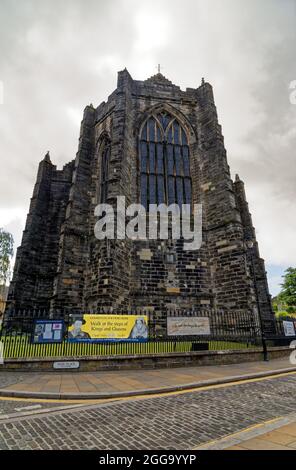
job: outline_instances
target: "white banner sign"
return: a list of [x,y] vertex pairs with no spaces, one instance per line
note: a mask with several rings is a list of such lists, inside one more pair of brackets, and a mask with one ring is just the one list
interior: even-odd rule
[[198,335],[210,335],[210,323],[208,317],[167,317],[167,332],[168,336],[175,336]]
[[295,336],[295,332],[294,323],[291,321],[283,321],[283,324],[285,336]]

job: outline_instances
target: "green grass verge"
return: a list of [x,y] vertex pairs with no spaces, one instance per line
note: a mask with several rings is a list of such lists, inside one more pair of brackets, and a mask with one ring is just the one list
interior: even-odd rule
[[[19,358],[23,357],[30,358],[63,357],[94,356],[124,355],[145,354],[153,354],[179,352],[188,352],[192,351],[192,344],[198,341],[162,341],[142,343],[115,343],[111,344],[101,343],[73,343],[67,342],[52,344],[32,344],[29,340],[28,336],[10,336],[2,338],[4,354],[4,358]],[[209,350],[225,350],[244,349],[250,346],[249,343],[229,341],[209,341]],[[204,342],[200,340],[199,343]]]

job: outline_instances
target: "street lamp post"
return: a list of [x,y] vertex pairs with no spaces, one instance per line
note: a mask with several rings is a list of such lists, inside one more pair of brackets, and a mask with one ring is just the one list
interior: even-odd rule
[[[268,357],[268,353],[265,335],[262,317],[259,299],[257,287],[257,283],[256,279],[254,262],[252,254],[250,256],[252,271],[253,278],[254,280],[255,292],[258,309],[259,318],[260,324],[261,336],[263,351],[263,359],[265,362],[269,361]],[[252,249],[254,245],[253,241],[249,240],[247,243],[247,248]]]

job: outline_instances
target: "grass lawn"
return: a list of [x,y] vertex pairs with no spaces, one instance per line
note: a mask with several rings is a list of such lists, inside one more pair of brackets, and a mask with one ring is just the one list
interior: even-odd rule
[[245,342],[223,341],[173,341],[173,340],[142,343],[75,343],[67,342],[51,344],[31,344],[29,336],[23,335],[21,336],[10,336],[1,338],[4,348],[4,358],[10,358],[31,357],[35,358],[54,357],[98,356],[145,354],[179,352],[191,352],[193,344],[203,343],[208,343],[209,350],[246,349],[249,345]]

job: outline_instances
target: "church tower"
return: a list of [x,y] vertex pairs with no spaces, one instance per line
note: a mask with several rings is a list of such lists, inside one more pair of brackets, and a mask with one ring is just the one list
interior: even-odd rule
[[[229,311],[243,310],[257,317],[259,308],[267,328],[272,328],[273,315],[264,264],[260,256],[242,181],[237,177],[234,183],[231,179],[221,127],[218,121],[212,87],[203,80],[199,87],[182,90],[159,73],[144,81],[134,80],[126,69],[118,73],[117,89],[96,108],[91,105],[85,108],[82,122],[76,159],[59,172],[51,163],[48,154],[41,162],[21,246],[18,251],[13,280],[9,294],[8,304],[21,308],[40,306],[46,309],[68,311],[95,311],[101,307],[116,310],[143,308],[158,312],[175,309],[213,309]],[[94,212],[98,203],[108,203],[115,207],[118,196],[125,196],[126,204],[139,203],[146,207],[151,203],[202,204],[203,216],[203,241],[199,250],[185,251],[183,240],[97,240],[94,234],[96,219]]]

